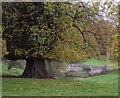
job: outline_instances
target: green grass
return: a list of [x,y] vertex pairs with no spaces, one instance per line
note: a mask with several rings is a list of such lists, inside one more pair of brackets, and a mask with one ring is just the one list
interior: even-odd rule
[[116,64],[117,64],[117,61],[108,60],[104,61],[105,60],[100,60],[93,58],[89,59],[88,58],[85,62],[84,60],[84,64],[93,65],[105,65],[105,64],[110,65],[113,64],[111,65]]
[[[52,80],[44,79],[30,79],[12,78],[3,78],[2,81],[3,82],[2,87],[2,92],[3,96],[117,96],[118,94],[118,76],[117,72],[115,72],[105,75],[100,75],[92,77],[86,78],[75,78],[74,80],[68,79],[56,79]],[[10,71],[8,70],[6,65],[2,65],[0,63],[0,67],[2,66],[2,74],[5,75],[19,75],[21,74],[23,70],[15,68],[14,68],[11,70]],[[94,59],[90,59],[85,62],[85,64],[94,65],[99,65],[103,64],[103,61],[98,60]],[[111,69],[115,69],[118,68],[117,63],[118,62],[112,61],[107,61],[107,64],[109,64],[109,68]]]
[[8,70],[8,68],[6,64],[0,64],[0,68],[3,70],[0,70],[0,75],[2,72],[2,75],[8,75],[6,76],[12,75],[17,76],[22,74],[23,70],[18,68],[13,68],[10,70]]
[[7,78],[3,78],[3,83],[2,88],[3,86],[3,90],[2,92],[3,96],[117,96],[118,94],[118,76],[117,72],[116,72],[105,75],[101,75],[93,77],[81,79],[74,80],[60,79],[56,79],[52,80],[48,79],[27,79]]
[[2,73],[2,64],[0,64],[0,76]]
[[99,66],[107,64],[108,65],[108,69],[111,70],[120,68],[120,66],[118,66],[118,62],[117,61],[107,60],[106,61],[100,60],[93,58],[91,59],[89,59],[83,62],[84,64],[91,65],[98,65]]

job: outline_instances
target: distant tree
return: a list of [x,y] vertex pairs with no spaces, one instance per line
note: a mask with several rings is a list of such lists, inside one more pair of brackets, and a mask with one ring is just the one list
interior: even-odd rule
[[106,58],[117,60],[118,58],[118,43],[119,35],[118,37],[119,27],[119,17],[118,17],[119,15],[118,10],[119,12],[118,3],[116,2],[104,2],[100,7],[99,14],[101,14],[97,21],[93,23],[90,27],[92,29],[89,31],[92,31],[95,38],[98,44],[99,50],[101,51],[99,51],[100,53],[98,54],[104,54],[102,55]]

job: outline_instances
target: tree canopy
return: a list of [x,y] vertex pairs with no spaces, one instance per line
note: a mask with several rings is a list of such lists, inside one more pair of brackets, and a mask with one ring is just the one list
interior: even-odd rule
[[7,49],[9,52],[8,56],[9,55],[11,59],[18,58],[24,59],[28,57],[34,57],[43,56],[49,53],[49,51],[51,51],[56,43],[57,39],[58,41],[61,35],[70,25],[69,21],[70,19],[64,16],[65,11],[67,11],[66,9],[66,5],[63,3],[29,3],[23,2],[21,3],[3,3],[3,40],[4,38],[7,42]]
[[66,58],[71,59],[71,57],[78,59],[83,58],[85,55],[87,48],[89,49],[90,44],[90,40],[85,38],[87,35],[85,30],[89,23],[95,19],[96,11],[97,13],[97,8],[93,9],[95,7],[92,7],[88,6],[81,2],[81,3],[76,4],[61,2],[47,3],[49,2],[38,2],[40,3],[31,2],[11,3],[13,2],[9,3],[4,3],[2,4],[3,12],[3,39],[6,40],[8,53],[7,58],[12,59],[25,59],[29,57],[38,57],[49,58],[53,59],[54,58],[59,59]]

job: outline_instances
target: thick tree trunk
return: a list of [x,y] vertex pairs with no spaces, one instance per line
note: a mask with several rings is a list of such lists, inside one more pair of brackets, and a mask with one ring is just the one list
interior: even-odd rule
[[40,79],[47,78],[52,78],[52,77],[48,72],[46,68],[45,61],[45,59],[41,58],[43,59],[36,59],[30,58],[32,59],[27,59],[26,62],[26,67],[23,73],[20,77],[27,78],[42,78]]

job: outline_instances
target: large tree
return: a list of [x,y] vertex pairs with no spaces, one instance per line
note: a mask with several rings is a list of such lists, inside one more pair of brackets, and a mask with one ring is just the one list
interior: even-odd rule
[[5,2],[7,3],[2,3],[3,14],[2,15],[3,36],[2,36],[6,43],[8,54],[5,55],[5,57],[11,60],[25,59],[26,61],[26,67],[21,77],[34,78],[52,78],[45,65],[45,61],[46,59],[51,60],[51,59],[60,60],[77,61],[82,59],[86,57],[90,57],[93,53],[92,57],[99,49],[98,44],[96,44],[96,40],[94,36],[91,36],[91,33],[87,29],[91,23],[93,23],[97,17],[98,12],[98,3],[95,3],[92,7],[90,4],[81,2],[77,3],[59,2],[47,3],[49,2],[41,2],[37,3],[33,2],[29,2],[9,3]]
[[22,59],[26,59],[26,67],[24,72],[22,76],[24,77],[33,78],[31,77],[38,78],[51,78],[50,74],[47,71],[45,67],[45,58],[47,58],[47,54],[53,49],[60,37],[65,31],[66,29],[70,27],[70,18],[69,18],[64,15],[67,10],[67,7],[65,3],[41,3],[43,2],[35,3],[29,3],[24,2],[20,3],[4,3],[2,4],[3,12],[3,35],[3,39],[5,39],[7,44],[7,49],[9,52],[9,54],[5,56],[8,57],[6,58],[13,60]]

